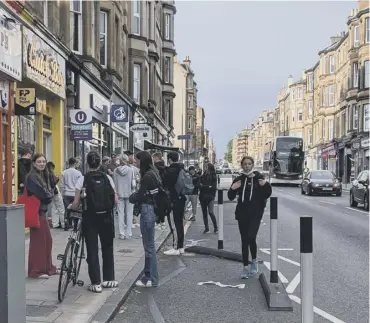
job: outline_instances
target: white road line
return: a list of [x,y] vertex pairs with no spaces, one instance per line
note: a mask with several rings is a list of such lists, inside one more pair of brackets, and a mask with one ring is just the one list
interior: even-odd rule
[[336,205],[338,204],[334,203],[322,200],[319,200],[319,202],[332,205]]
[[297,273],[297,274],[289,284],[286,289],[286,291],[289,295],[290,294],[294,293],[295,290],[300,283],[300,272]]
[[[300,267],[300,263],[294,261],[279,255],[278,254],[278,258],[282,260],[297,266]],[[270,251],[266,251],[268,250],[262,248],[262,249],[259,250],[265,253],[270,255]]]
[[[315,313],[321,316],[329,321],[333,323],[345,323],[345,322],[324,311],[316,307],[313,308],[313,309]],[[298,297],[294,295],[289,295],[290,299],[295,302],[299,304],[301,304],[301,299]]]
[[369,216],[369,212],[360,210],[354,208],[348,207],[346,207],[347,209],[358,212],[365,214],[368,216]]
[[281,189],[276,188],[276,190],[283,192],[283,190]]
[[[287,278],[279,271],[278,272],[278,276],[281,282],[283,283],[287,283],[289,282]],[[264,264],[268,270],[271,270],[270,262],[268,262],[264,261]]]

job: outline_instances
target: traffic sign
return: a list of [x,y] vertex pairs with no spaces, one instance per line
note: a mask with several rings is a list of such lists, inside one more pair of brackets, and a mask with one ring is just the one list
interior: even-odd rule
[[36,100],[35,89],[33,88],[17,88],[16,90],[15,107],[15,115],[36,115]]
[[178,135],[178,140],[191,140],[191,135]]
[[92,138],[92,111],[88,109],[77,109],[75,110],[70,110],[71,124],[71,132],[70,130],[71,140],[77,141],[80,140],[91,140]]
[[140,125],[134,125],[130,127],[130,129],[132,132],[139,133],[149,133],[153,130],[152,129],[149,125],[142,124],[138,124]]

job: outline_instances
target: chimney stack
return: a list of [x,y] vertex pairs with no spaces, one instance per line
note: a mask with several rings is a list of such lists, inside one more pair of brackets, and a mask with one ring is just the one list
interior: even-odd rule
[[288,83],[287,84],[288,88],[291,87],[289,86],[293,84],[293,79],[292,75],[289,75],[288,79]]
[[338,33],[338,34],[331,37],[330,36],[331,45],[339,41],[344,37],[345,33],[346,32],[342,32]]
[[189,67],[190,67],[191,61],[189,56],[186,56],[183,62],[185,64]]

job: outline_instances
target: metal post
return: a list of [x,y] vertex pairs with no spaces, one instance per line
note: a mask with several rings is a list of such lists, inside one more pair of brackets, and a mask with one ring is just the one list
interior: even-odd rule
[[218,236],[218,249],[223,249],[223,231],[224,227],[223,212],[223,190],[219,188],[218,193]]
[[85,141],[82,141],[82,166],[81,171],[82,169],[82,174],[85,175],[86,169],[86,164],[85,149]]
[[0,282],[1,286],[0,293],[0,323],[16,322],[19,323],[26,323],[26,299],[25,276],[25,252],[24,229],[24,205],[0,205],[0,237],[1,255],[2,263],[0,269]]
[[278,283],[278,275],[277,262],[278,258],[277,251],[277,235],[278,227],[277,229],[278,209],[278,201],[277,197],[271,197],[270,200],[270,254],[271,262],[270,279],[270,283]]
[[301,296],[302,300],[301,307],[301,323],[313,323],[314,314],[313,309],[313,258],[312,254],[313,250],[313,236],[312,217],[300,217],[300,242],[301,264],[300,270],[301,274]]

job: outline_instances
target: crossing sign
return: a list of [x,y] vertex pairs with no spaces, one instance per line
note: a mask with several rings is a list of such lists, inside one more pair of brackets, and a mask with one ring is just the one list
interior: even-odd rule
[[71,130],[70,132],[71,140],[77,141],[82,140],[91,140],[92,138],[92,111],[89,109],[78,109],[74,110],[70,110],[71,124]]
[[191,140],[191,135],[178,135],[178,140]]

